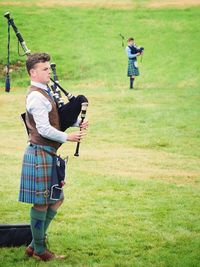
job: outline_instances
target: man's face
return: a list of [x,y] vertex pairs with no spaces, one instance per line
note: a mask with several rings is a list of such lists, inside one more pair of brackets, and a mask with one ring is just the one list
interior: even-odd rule
[[48,62],[42,62],[35,64],[34,68],[30,70],[30,76],[32,81],[38,82],[43,84],[47,84],[50,80],[50,76],[51,72],[50,63]]
[[133,45],[134,44],[134,40],[130,40],[128,43],[129,45]]

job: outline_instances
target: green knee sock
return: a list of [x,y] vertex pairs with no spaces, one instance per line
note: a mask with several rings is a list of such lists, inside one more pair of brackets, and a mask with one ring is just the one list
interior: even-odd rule
[[44,239],[45,237],[44,232],[44,228],[47,211],[41,211],[37,210],[32,207],[31,210],[30,217],[31,215],[31,230],[33,238],[34,244],[34,249],[37,254],[42,254],[45,250],[45,244]]
[[45,223],[44,228],[44,232],[46,235],[47,228],[48,230],[49,225],[57,213],[57,211],[52,209],[49,207],[47,211]]
[[[46,217],[44,225],[44,237],[45,235],[49,225],[57,213],[58,212],[54,210],[49,207],[46,214]],[[34,239],[33,239],[30,244],[29,247],[30,245],[33,249],[34,247]]]

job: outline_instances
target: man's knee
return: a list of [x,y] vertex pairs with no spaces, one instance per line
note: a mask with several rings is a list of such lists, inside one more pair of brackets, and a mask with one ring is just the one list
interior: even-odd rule
[[62,205],[64,201],[64,196],[63,198],[59,200],[60,205]]
[[53,209],[56,210],[62,205],[62,204],[64,200],[64,198],[63,198],[59,200],[55,203],[49,206]]
[[34,204],[33,208],[34,206],[34,209],[41,211],[44,211],[48,209],[48,205],[44,204],[46,205],[37,204]]

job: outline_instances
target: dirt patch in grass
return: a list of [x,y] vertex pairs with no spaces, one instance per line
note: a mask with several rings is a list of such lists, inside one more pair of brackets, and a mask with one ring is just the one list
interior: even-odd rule
[[133,7],[133,4],[129,1],[109,1],[64,1],[64,0],[57,2],[59,1],[52,0],[48,1],[44,0],[45,1],[40,1],[42,2],[37,4],[41,6],[57,5],[57,4],[62,6],[81,7],[86,7],[84,8],[93,7],[97,7],[114,8],[121,8],[125,9]]
[[146,5],[148,5],[148,7],[153,8],[160,8],[173,7],[184,8],[192,6],[200,6],[200,0],[167,0],[165,1],[159,0],[155,1],[150,1],[150,3]]
[[132,3],[133,2],[128,0],[124,1],[109,1],[101,0],[103,1],[96,0],[92,1],[88,1],[80,0],[74,1],[58,0],[60,1],[52,0],[42,0],[44,1],[26,2],[25,3],[22,1],[13,1],[15,2],[10,1],[6,1],[2,3],[0,3],[0,5],[11,5],[22,6],[20,5],[27,6],[33,6],[33,5],[41,7],[61,6],[72,7],[79,7],[88,8],[97,7],[108,8],[127,9],[131,8],[135,5]]
[[[188,184],[196,186],[200,181],[200,168],[196,166],[200,166],[200,160],[197,158],[170,153],[162,151],[157,151],[149,149],[131,148],[127,148],[123,146],[119,145],[117,147],[110,145],[105,147],[92,148],[92,158],[88,158],[85,163],[85,167],[83,168],[89,169],[91,164],[92,166],[95,160],[96,167],[94,171],[96,173],[98,172],[106,176],[113,175],[121,177],[124,177],[124,179],[154,179],[169,183],[175,183],[173,184],[183,185]],[[87,149],[85,146],[84,149],[87,154]]]
[[44,0],[40,1],[5,1],[1,3],[0,2],[0,6],[13,6],[11,5],[20,6],[31,6],[48,7],[57,6],[76,7],[89,8],[98,7],[116,9],[128,9],[133,8],[139,6],[139,7],[158,8],[163,8],[172,7],[183,8],[193,6],[200,6],[200,0],[165,0],[167,1],[159,0],[154,0],[148,1],[145,3],[140,3],[140,1],[135,1],[127,0],[121,1],[123,0],[112,0],[108,1],[104,0],[76,0],[72,1],[68,0]]

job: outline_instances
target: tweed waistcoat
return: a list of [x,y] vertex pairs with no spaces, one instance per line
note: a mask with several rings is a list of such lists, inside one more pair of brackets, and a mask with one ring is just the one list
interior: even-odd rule
[[[36,124],[32,115],[27,110],[26,113],[26,123],[28,127],[29,133],[29,142],[35,144],[41,145],[45,145],[53,147],[57,149],[59,148],[61,144],[58,142],[42,137],[38,132],[36,126]],[[58,130],[60,130],[60,124],[59,117],[56,105],[53,99],[42,89],[38,88],[34,86],[30,86],[29,89],[29,91],[27,97],[31,92],[36,91],[40,92],[43,95],[49,100],[52,106],[52,110],[49,113],[49,121],[51,125],[52,126]]]

